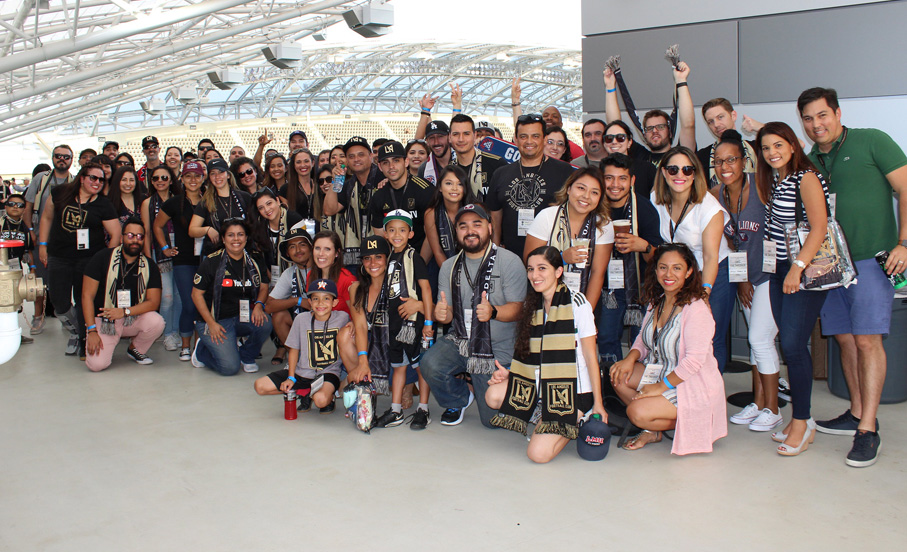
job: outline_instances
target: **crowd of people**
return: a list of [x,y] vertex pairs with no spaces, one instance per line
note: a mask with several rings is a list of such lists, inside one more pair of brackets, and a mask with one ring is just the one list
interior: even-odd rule
[[[310,152],[304,131],[290,134],[286,155],[272,148],[266,132],[251,158],[238,146],[224,158],[211,140],[201,140],[196,153],[166,148],[153,135],[142,139],[145,162],[139,165],[114,142],[79,154],[79,172],[71,176],[74,153],[66,144],[53,148],[52,166],[38,167],[25,192],[7,195],[1,237],[26,242],[10,254],[46,281],[48,294],[36,304],[30,334],[41,334],[47,316],[55,316],[69,334],[65,355],[78,355],[93,372],[110,367],[120,338],[129,338],[126,355],[138,364],[152,364],[149,349],[159,338],[170,355],[225,376],[258,371],[264,343],[274,342],[273,372],[254,381],[260,395],[298,394],[299,410],[333,411],[336,393],[346,384],[368,381],[392,403],[375,421],[376,427],[427,427],[431,392],[442,409],[441,425],[456,426],[474,401],[483,425],[531,434],[527,454],[535,462],[549,462],[578,434],[579,421],[595,413],[608,420],[603,396],[617,396],[638,433],[623,446],[632,451],[670,436],[673,454],[706,453],[728,430],[723,371],[729,359],[728,328],[738,302],[747,317],[755,400],[728,420],[771,435],[781,456],[799,455],[819,432],[854,436],[846,464],[861,468],[877,461],[881,440],[876,416],[887,365],[881,338],[888,333],[894,290],[887,276],[904,271],[907,260],[907,156],[880,130],[844,127],[835,90],[815,87],[802,93],[796,105],[812,148],[807,151],[787,124],[746,119],[743,130],[756,136],[749,142],[735,129],[737,114],[728,100],[717,98],[704,103],[701,116],[716,140],[697,150],[688,65],[680,62],[674,69],[678,118],[657,109],[644,114],[639,138],[621,118],[615,74],[605,69],[607,120],[589,119],[582,126],[583,145],[570,142],[554,105],[541,114],[521,113],[519,80],[512,85],[517,162],[511,163],[476,146],[484,136],[500,136],[499,130],[462,112],[461,89],[452,86],[453,116],[445,121],[432,114],[438,98],[423,97],[416,137],[408,143],[353,137],[328,151]],[[816,422],[810,410],[812,367],[808,341],[820,316],[823,334],[836,336],[851,397],[851,408],[837,418]],[[801,277],[822,246],[830,213],[841,224],[860,275],[856,284],[827,291],[801,290]],[[789,375],[792,412],[785,424],[778,398],[780,363],[776,337]],[[808,221],[793,247],[788,227]],[[880,250],[888,253],[884,267],[875,260]]]

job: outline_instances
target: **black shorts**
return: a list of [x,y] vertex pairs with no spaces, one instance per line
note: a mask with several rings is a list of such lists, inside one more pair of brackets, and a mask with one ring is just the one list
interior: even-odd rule
[[[269,373],[267,377],[274,383],[275,387],[279,389],[282,383],[288,379],[289,375],[289,371],[285,369]],[[293,387],[294,390],[309,389],[313,380],[308,378],[298,377]],[[335,390],[340,389],[340,380],[338,376],[332,373],[323,373],[325,383],[329,383],[333,385]]]
[[592,410],[594,403],[594,398],[592,392],[585,393],[581,393],[577,394],[577,401],[576,407],[585,414]]

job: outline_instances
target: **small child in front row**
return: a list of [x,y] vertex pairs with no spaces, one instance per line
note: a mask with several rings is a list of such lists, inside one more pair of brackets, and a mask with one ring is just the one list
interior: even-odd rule
[[303,397],[301,411],[309,410],[305,406],[313,402],[321,413],[328,414],[334,411],[334,393],[340,386],[341,364],[338,339],[340,332],[350,321],[348,313],[333,310],[338,304],[338,293],[336,283],[327,279],[318,279],[309,283],[307,291],[311,304],[311,311],[300,313],[294,320],[285,344],[288,349],[288,367],[295,367],[292,375],[288,369],[278,370],[256,380],[253,386],[259,395],[277,395],[286,393],[290,390],[312,390],[308,397]]
[[393,427],[403,424],[402,402],[403,390],[406,384],[407,367],[411,365],[417,370],[420,395],[419,404],[410,424],[412,430],[422,430],[431,422],[428,406],[430,389],[419,368],[419,359],[421,355],[422,338],[433,338],[432,297],[426,265],[420,255],[408,243],[413,236],[412,226],[413,222],[409,213],[400,209],[388,212],[384,219],[384,236],[392,247],[387,270],[387,313],[389,332],[388,356],[392,370],[391,389],[392,407],[374,422],[377,427]]

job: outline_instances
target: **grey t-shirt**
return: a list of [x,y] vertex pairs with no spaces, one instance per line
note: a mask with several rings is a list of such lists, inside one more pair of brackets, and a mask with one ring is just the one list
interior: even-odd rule
[[[292,295],[292,281],[295,274],[295,266],[287,269],[282,272],[276,282],[273,289],[270,291],[269,296],[275,299],[280,300],[289,299]],[[304,289],[300,289],[300,297],[307,297]],[[304,286],[305,282],[300,282],[300,286]],[[303,275],[306,273],[303,270]]]
[[31,180],[27,189],[24,195],[26,201],[32,203],[36,211],[36,216],[33,217],[33,225],[37,231],[39,227],[42,214],[51,190],[69,181],[69,177],[62,179],[57,178],[56,173],[51,173],[49,181],[42,194],[42,198],[36,198],[40,184],[44,179],[47,173],[40,173]]
[[295,375],[302,377],[312,379],[325,372],[335,374],[339,379],[341,372],[341,360],[339,352],[339,334],[341,330],[350,320],[349,315],[342,311],[334,310],[326,323],[315,320],[311,312],[305,312],[297,316],[294,321],[285,344],[289,347],[299,351],[299,359],[295,368]]
[[[518,256],[502,247],[498,247],[496,261],[492,269],[489,301],[492,305],[499,306],[513,302],[523,302],[526,296],[527,274],[524,265]],[[491,320],[490,327],[493,352],[496,360],[507,366],[512,360],[516,337],[517,323]],[[453,300],[451,292],[451,274],[456,257],[451,257],[441,265],[439,279],[439,295],[443,291],[448,302],[453,306]],[[467,306],[474,293],[464,274],[460,276],[460,294]],[[467,258],[465,264],[471,276],[476,278],[482,258],[472,259]]]

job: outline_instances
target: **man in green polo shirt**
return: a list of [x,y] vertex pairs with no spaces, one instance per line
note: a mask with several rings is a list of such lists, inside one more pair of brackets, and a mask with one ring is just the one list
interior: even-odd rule
[[[875,463],[881,445],[876,416],[885,379],[887,359],[881,338],[889,333],[891,312],[894,291],[886,275],[903,271],[907,265],[907,158],[900,147],[884,132],[874,129],[845,128],[841,122],[841,113],[835,89],[811,88],[798,97],[798,108],[806,134],[815,143],[808,157],[824,175],[836,210],[836,217],[844,231],[858,274],[858,284],[830,291],[821,314],[823,334],[835,336],[841,350],[841,361],[851,400],[851,409],[835,419],[817,422],[819,432],[854,436],[853,446],[845,461],[851,467],[866,467]],[[884,271],[877,264],[874,255],[882,250],[891,252]],[[896,221],[892,201],[893,191],[898,193],[899,229]]]

